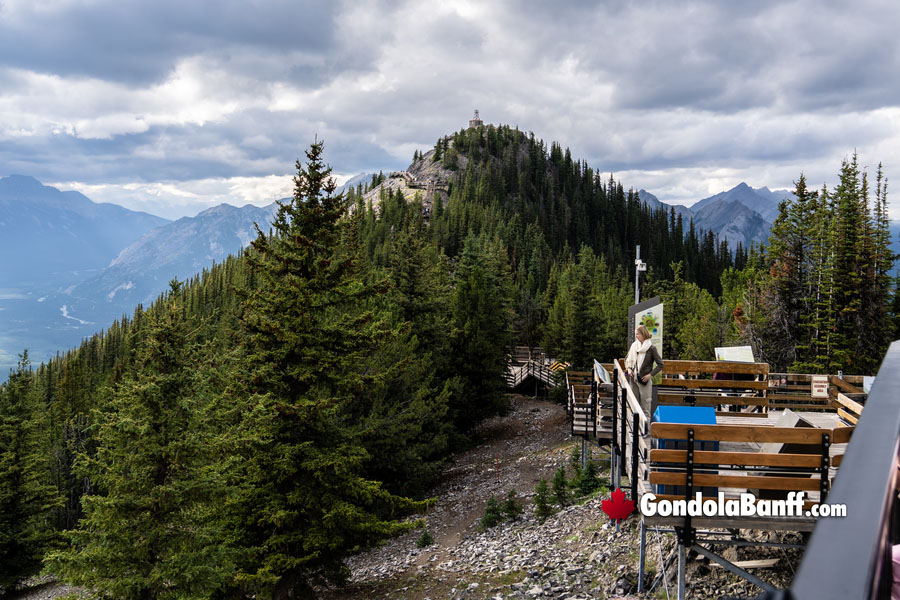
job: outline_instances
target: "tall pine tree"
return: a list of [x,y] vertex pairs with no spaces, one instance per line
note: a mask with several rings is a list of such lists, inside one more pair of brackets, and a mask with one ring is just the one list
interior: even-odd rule
[[52,508],[61,503],[56,488],[50,484],[50,467],[48,463],[47,446],[41,435],[44,426],[42,409],[31,385],[31,374],[27,350],[21,356],[18,368],[10,373],[8,381],[0,387],[0,597],[18,582],[40,570],[42,556],[54,534],[52,526]]
[[297,162],[294,197],[279,207],[270,236],[259,232],[248,259],[260,287],[245,294],[243,323],[250,337],[245,364],[238,376],[247,392],[245,417],[242,426],[246,470],[241,498],[232,517],[240,542],[250,553],[237,579],[242,586],[268,597],[285,598],[309,593],[310,584],[320,579],[337,580],[345,575],[344,556],[410,527],[394,520],[400,510],[415,506],[410,500],[387,493],[379,483],[362,476],[368,455],[353,432],[370,411],[369,389],[386,381],[393,367],[369,360],[391,334],[387,322],[372,309],[372,298],[386,291],[368,283],[355,271],[354,254],[340,249],[344,203],[322,158],[323,142],[315,142],[306,153],[306,165]]
[[191,361],[198,351],[190,342],[189,326],[183,309],[181,285],[174,280],[163,305],[158,303],[146,318],[145,327],[139,334],[136,371],[112,389],[110,403],[96,417],[98,424],[96,456],[80,456],[82,467],[100,492],[83,497],[85,514],[77,529],[70,533],[72,545],[50,556],[50,567],[68,581],[98,591],[102,596],[138,600],[209,597],[224,586],[234,572],[215,507],[224,496],[221,476],[216,471],[209,419],[209,396],[204,393],[204,376]]

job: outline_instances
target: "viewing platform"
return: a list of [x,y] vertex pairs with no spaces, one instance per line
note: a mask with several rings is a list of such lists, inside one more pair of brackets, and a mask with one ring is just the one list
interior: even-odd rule
[[[639,591],[643,591],[646,530],[675,533],[678,538],[678,598],[684,598],[686,553],[699,554],[771,592],[776,590],[759,578],[722,557],[716,546],[779,546],[778,542],[754,543],[741,530],[813,532],[821,520],[811,515],[813,507],[833,502],[831,492],[868,402],[863,376],[772,373],[766,363],[667,360],[657,382],[652,421],[643,411],[625,374],[623,358],[604,364],[595,361],[591,371],[566,371],[566,381],[572,434],[609,449],[611,466],[610,489],[623,488],[639,508],[644,497],[648,514],[636,514],[641,520]],[[783,514],[742,515],[713,512],[693,516],[682,512],[691,500],[696,508],[698,491],[701,500],[717,504],[752,500],[753,506],[782,508],[802,493],[802,510],[791,516]],[[900,396],[888,399],[900,415]],[[896,448],[899,429],[892,440]],[[896,478],[896,472],[883,475]]]

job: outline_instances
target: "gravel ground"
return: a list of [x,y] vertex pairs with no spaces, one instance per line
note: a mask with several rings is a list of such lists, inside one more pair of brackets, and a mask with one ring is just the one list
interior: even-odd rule
[[[320,591],[325,600],[383,598],[420,600],[484,598],[522,600],[538,598],[569,600],[592,598],[675,598],[675,536],[668,534],[648,533],[646,583],[655,588],[640,596],[636,595],[639,549],[639,521],[634,514],[616,530],[600,507],[609,494],[602,494],[562,510],[542,523],[533,516],[531,500],[539,478],[550,480],[558,467],[567,464],[571,451],[581,440],[570,436],[564,407],[519,396],[512,398],[512,412],[484,423],[480,431],[482,444],[456,457],[433,492],[439,502],[425,517],[436,544],[420,550],[416,546],[417,532],[406,534],[377,549],[350,558],[351,578],[348,586]],[[762,590],[724,570],[695,558],[687,562],[687,598],[756,598]],[[754,574],[781,589],[789,585],[801,553],[797,550],[746,548],[719,549],[730,560],[778,558],[775,569],[757,570]],[[527,509],[518,520],[483,531],[478,527],[488,496],[502,497],[514,488]],[[776,539],[772,533],[742,531],[743,537],[767,541]],[[594,446],[593,457],[602,459],[606,454]],[[800,541],[799,535],[788,534],[792,541]],[[663,578],[662,556],[667,564]]]

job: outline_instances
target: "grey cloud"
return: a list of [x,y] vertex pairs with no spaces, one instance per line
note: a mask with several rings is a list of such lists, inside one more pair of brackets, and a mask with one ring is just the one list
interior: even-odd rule
[[[811,163],[886,141],[897,132],[868,113],[872,107],[897,106],[900,52],[892,28],[900,9],[865,1],[849,9],[836,2],[600,2],[554,3],[527,1],[477,4],[485,16],[472,20],[441,7],[353,2],[312,7],[285,3],[201,5],[195,3],[115,4],[67,9],[38,22],[0,23],[0,61],[59,75],[84,75],[133,84],[114,91],[108,107],[87,103],[78,114],[58,99],[43,99],[37,120],[58,110],[63,124],[110,113],[132,115],[132,91],[165,77],[181,57],[203,57],[187,77],[211,73],[203,88],[223,91],[214,99],[217,108],[233,100],[235,109],[210,110],[211,117],[168,119],[162,104],[146,132],[85,141],[64,135],[5,139],[0,146],[0,173],[23,172],[51,181],[77,180],[89,183],[194,179],[288,173],[315,134],[327,142],[326,158],[339,173],[401,168],[411,159],[411,146],[427,149],[441,135],[460,129],[477,107],[487,122],[517,125],[549,141],[557,140],[600,171],[673,170],[702,167],[755,169],[774,162]],[[286,89],[285,104],[300,107],[274,111],[266,107],[274,84]],[[9,93],[15,94],[16,79],[8,80]],[[170,124],[202,119],[204,124]]]
[[335,47],[334,31],[335,3],[302,3],[283,0],[252,4],[238,0],[228,0],[214,4],[168,0],[149,2],[122,0],[70,5],[48,14],[37,10],[26,12],[23,18],[6,18],[0,21],[0,56],[4,65],[48,73],[83,76],[129,83],[145,83],[159,81],[171,71],[178,58],[203,52],[224,53],[255,48],[271,53],[274,57],[299,50],[325,55]]
[[686,107],[725,112],[755,107],[783,105],[800,109],[827,106],[864,109],[893,104],[900,90],[900,80],[889,75],[900,68],[900,40],[892,30],[900,19],[900,5],[872,0],[849,5],[837,2],[720,2],[711,0],[689,2],[613,3],[557,3],[527,2],[514,5],[512,20],[541,50],[541,56],[555,61],[569,55],[576,57],[587,75],[615,85],[614,108],[632,110]]

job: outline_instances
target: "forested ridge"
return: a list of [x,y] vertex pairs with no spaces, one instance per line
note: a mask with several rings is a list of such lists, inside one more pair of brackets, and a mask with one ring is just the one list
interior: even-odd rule
[[650,266],[641,297],[660,296],[665,303],[665,357],[711,359],[714,346],[745,342],[776,370],[873,372],[896,330],[897,297],[887,230],[887,182],[879,167],[873,194],[855,156],[842,164],[837,186],[812,192],[800,175],[793,202],[784,202],[768,248],[733,249],[670,212],[649,210],[634,191],[572,158],[569,151],[504,125],[461,130],[415,156],[409,171],[439,173],[450,185],[433,197],[386,191],[382,176],[338,198],[318,141],[297,164],[294,197],[281,205],[271,231],[260,231],[250,248],[186,282],[174,282],[158,300],[45,364],[31,366],[26,355],[0,390],[0,588],[8,588],[45,565],[48,571],[111,598],[289,597],[345,576],[343,557],[413,526],[427,504],[427,491],[450,453],[468,444],[468,434],[482,419],[503,412],[507,353],[514,344],[543,345],[551,354],[581,367],[594,357],[607,360],[625,353],[627,307],[632,303],[634,246]]

